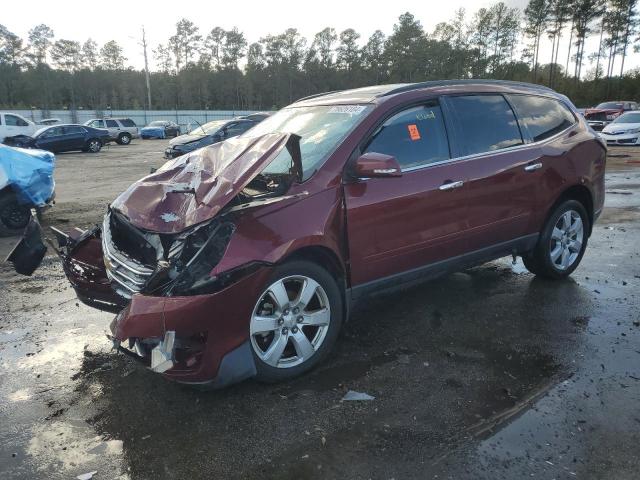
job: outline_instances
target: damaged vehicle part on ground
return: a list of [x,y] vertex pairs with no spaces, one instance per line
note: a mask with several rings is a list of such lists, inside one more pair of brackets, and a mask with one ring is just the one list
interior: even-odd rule
[[0,235],[9,235],[21,233],[29,222],[32,208],[41,211],[49,207],[54,200],[55,192],[55,185],[53,174],[55,167],[55,155],[49,152],[40,150],[29,150],[18,148],[14,148],[0,144]]
[[169,378],[186,383],[219,387],[254,375],[262,381],[278,381],[294,377],[314,367],[327,356],[353,303],[375,292],[387,291],[507,255],[521,255],[529,271],[546,278],[565,278],[580,264],[593,224],[603,208],[606,148],[566,98],[545,87],[513,82],[472,80],[377,86],[304,98],[270,117],[245,134],[174,159],[130,187],[112,203],[101,226],[85,232],[58,233],[64,270],[79,296],[87,304],[118,313],[111,325],[113,344]]

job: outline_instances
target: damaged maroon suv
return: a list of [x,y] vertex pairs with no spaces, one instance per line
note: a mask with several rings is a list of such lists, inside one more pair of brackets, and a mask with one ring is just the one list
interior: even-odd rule
[[327,357],[354,302],[368,294],[389,290],[508,255],[519,255],[532,273],[557,280],[571,274],[578,265],[603,204],[606,148],[566,98],[544,87],[510,82],[486,81],[446,81],[371,87],[307,97],[283,109],[243,135],[172,160],[157,171],[135,183],[112,203],[100,227],[58,235],[65,272],[83,303],[117,313],[110,327],[115,345],[145,362],[154,370],[180,382],[218,387],[253,376],[263,381],[279,381],[305,372]]

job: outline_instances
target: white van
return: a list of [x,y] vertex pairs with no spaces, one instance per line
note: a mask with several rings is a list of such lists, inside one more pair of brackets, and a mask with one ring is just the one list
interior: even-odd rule
[[39,127],[33,122],[15,113],[0,112],[0,142],[4,141],[5,138],[17,135],[32,135]]

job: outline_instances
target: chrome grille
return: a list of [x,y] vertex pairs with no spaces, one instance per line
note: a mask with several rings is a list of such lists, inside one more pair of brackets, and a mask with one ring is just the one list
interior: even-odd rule
[[104,216],[102,235],[102,246],[105,266],[107,275],[117,293],[126,298],[131,298],[132,294],[140,292],[154,271],[151,267],[144,265],[128,256],[116,248],[111,235],[110,214]]

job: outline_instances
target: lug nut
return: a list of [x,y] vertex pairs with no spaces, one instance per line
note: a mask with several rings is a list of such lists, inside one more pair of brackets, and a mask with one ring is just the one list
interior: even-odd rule
[[299,312],[299,308],[297,307],[293,309],[293,313],[296,314],[300,313]]
[[297,322],[298,323],[302,323],[304,319],[304,317],[302,316],[300,316],[296,318]]
[[283,325],[284,321],[284,319],[283,318],[279,318],[278,321],[278,325]]
[[291,331],[293,332],[291,333],[295,333],[294,334],[298,332],[298,328],[297,327],[293,327]]
[[286,315],[288,315],[290,311],[288,310],[290,309],[285,309],[283,313]]
[[285,334],[285,336],[288,332],[288,328],[286,327],[285,326],[282,330],[282,334]]

